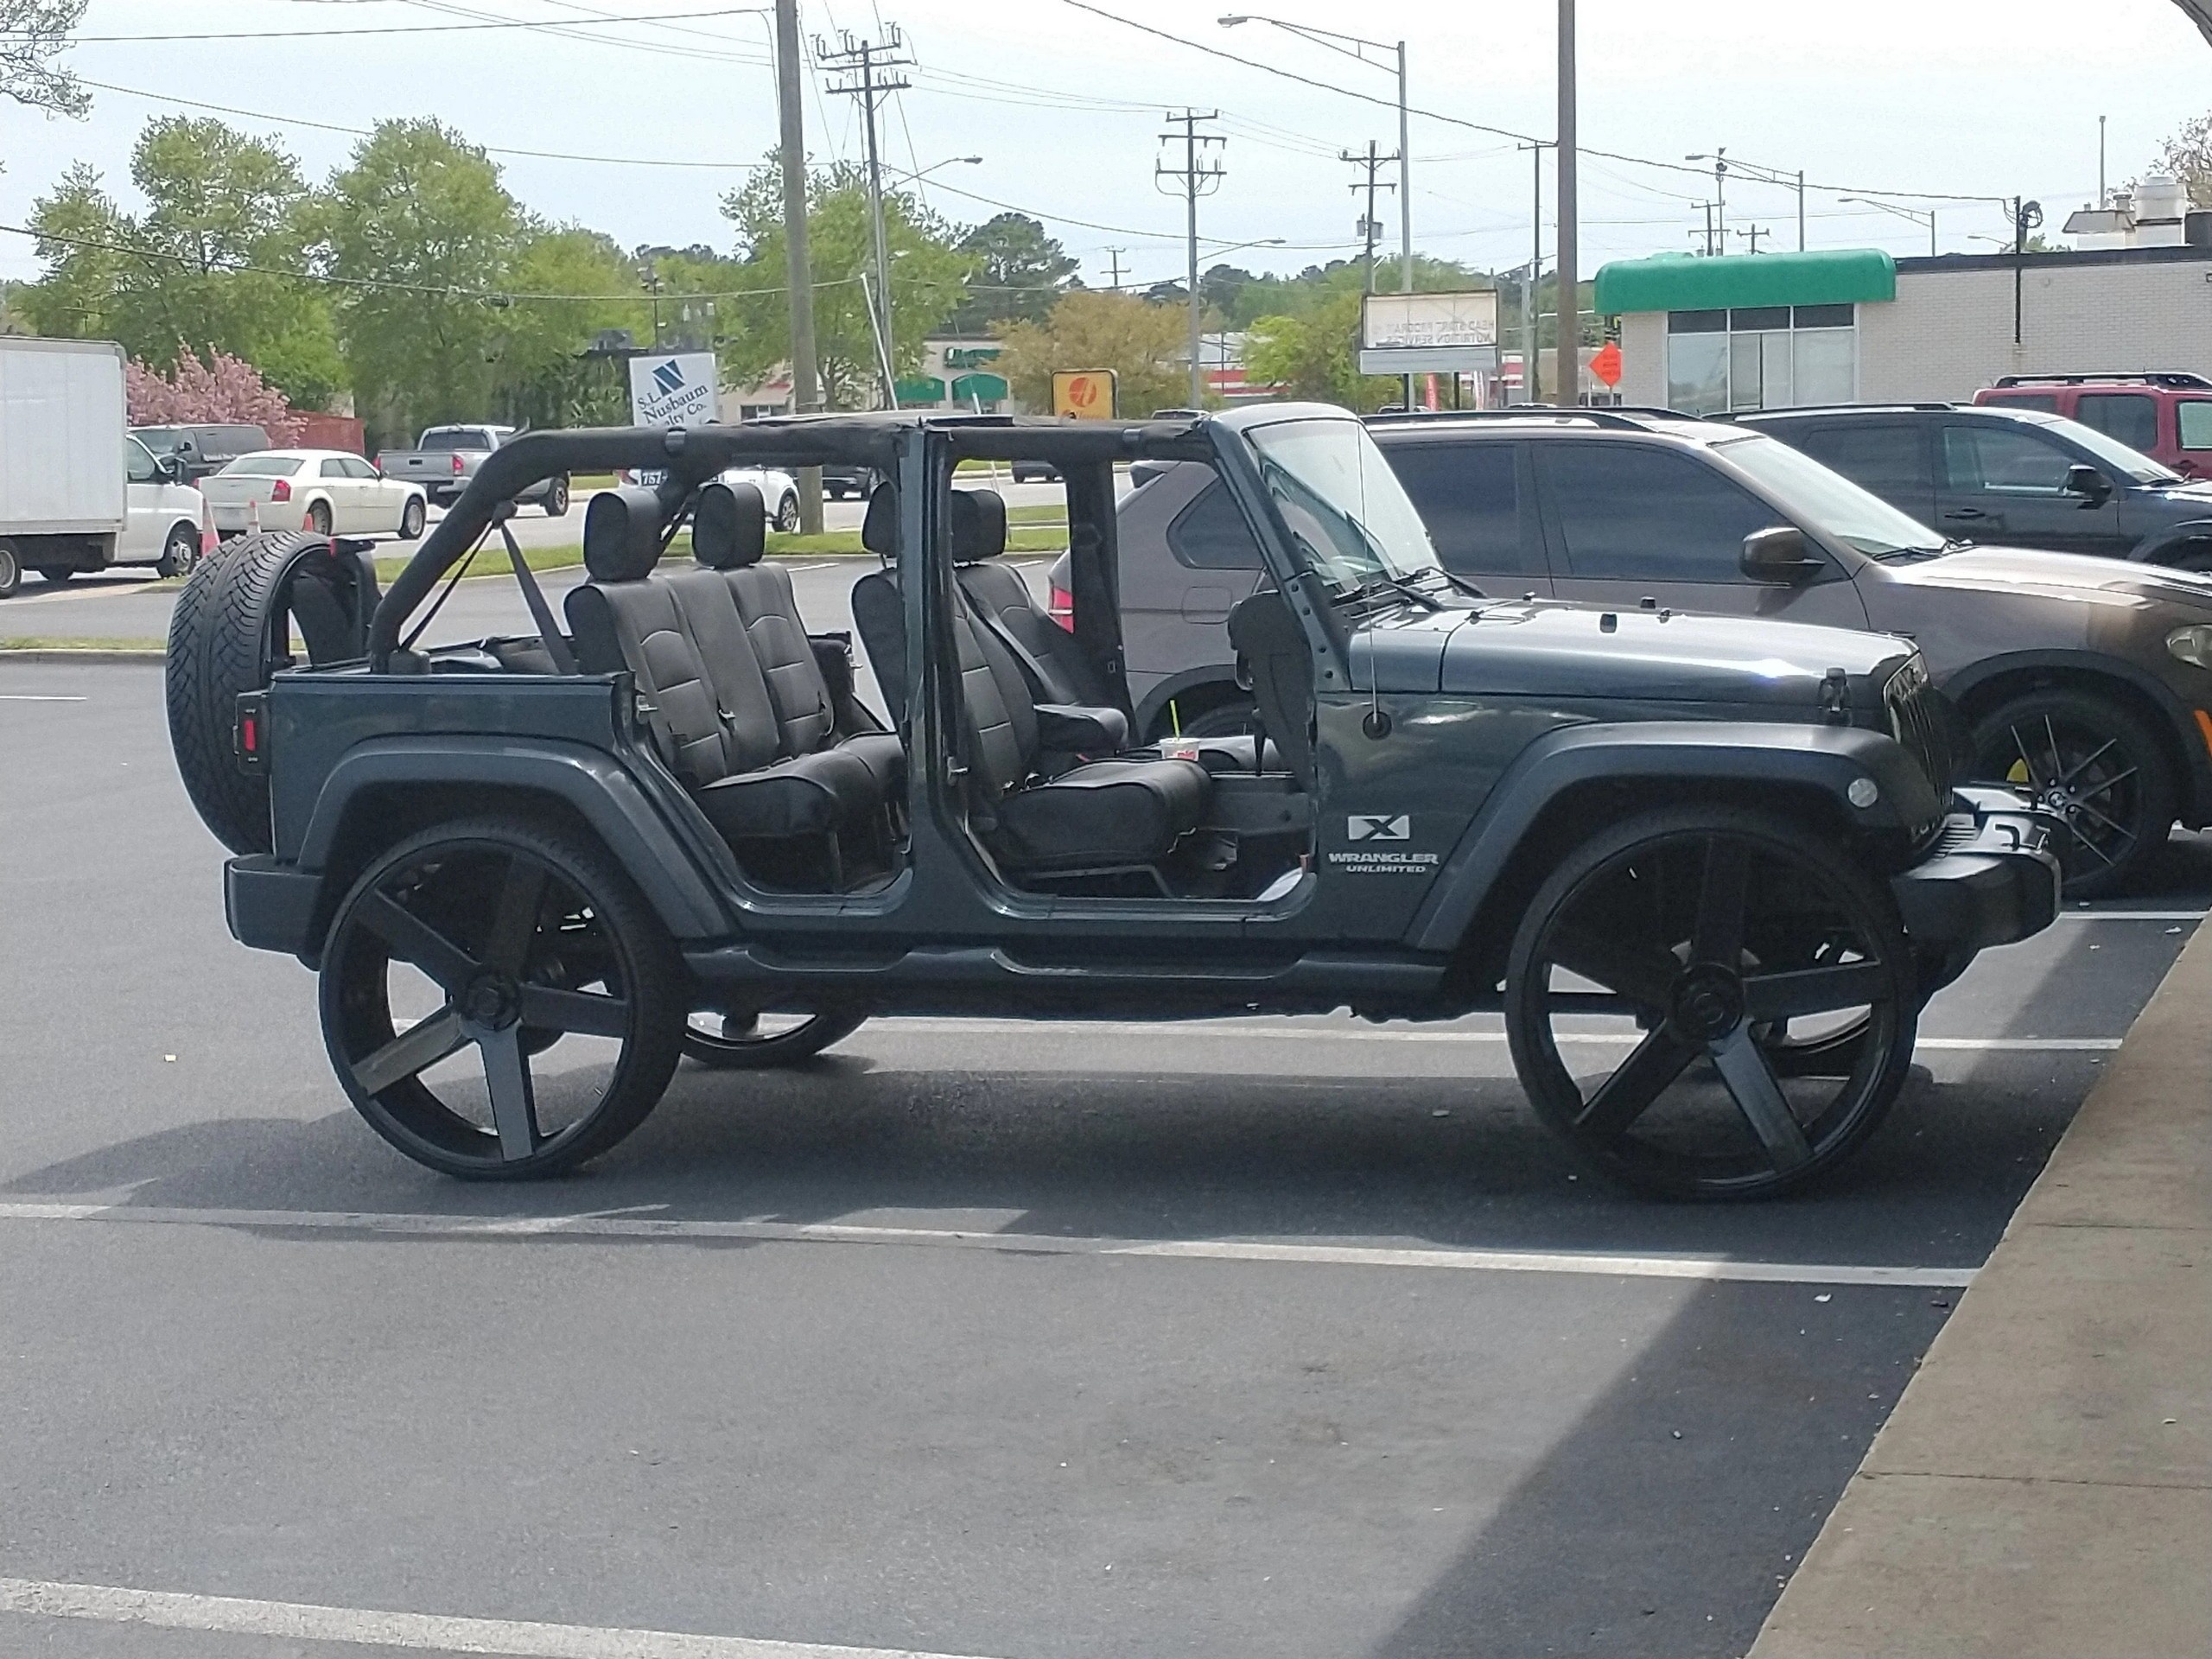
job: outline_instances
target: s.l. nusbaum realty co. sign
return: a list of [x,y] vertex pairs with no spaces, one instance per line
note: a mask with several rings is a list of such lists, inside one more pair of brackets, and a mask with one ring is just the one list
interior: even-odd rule
[[679,353],[634,356],[628,360],[634,425],[656,428],[700,426],[715,420],[717,410],[716,359],[712,353]]

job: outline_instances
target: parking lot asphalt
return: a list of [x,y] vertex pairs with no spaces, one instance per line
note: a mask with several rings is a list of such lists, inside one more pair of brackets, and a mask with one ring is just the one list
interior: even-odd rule
[[[220,919],[219,856],[175,783],[150,668],[0,664],[1,820],[10,851],[0,884],[0,1608],[40,1605],[8,1584],[106,1586],[93,1614],[0,1611],[0,1652],[131,1656],[454,1652],[482,1633],[436,1618],[557,1626],[483,1651],[670,1654],[677,1631],[728,1637],[730,1659],[804,1659],[775,1642],[1006,1659],[1078,1656],[1740,1655],[2102,1064],[2212,899],[2212,844],[2177,836],[2152,890],[2069,916],[2036,941],[1987,956],[1929,1009],[1912,1084],[1866,1152],[1819,1191],[1780,1205],[1701,1209],[1635,1202],[1577,1179],[1522,1106],[1493,1020],[1405,1029],[1334,1019],[1156,1027],[880,1020],[807,1068],[760,1077],[683,1070],[649,1124],[584,1176],[531,1189],[459,1185],[405,1164],[357,1121],[328,1073],[304,970],[232,944]],[[127,1623],[130,1592],[168,1592],[159,1624]]]

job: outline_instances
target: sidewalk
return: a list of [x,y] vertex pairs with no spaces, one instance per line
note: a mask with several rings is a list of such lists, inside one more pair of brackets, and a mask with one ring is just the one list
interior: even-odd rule
[[2212,1654],[2212,924],[2202,926],[2134,1027],[1902,1398],[1752,1648],[1751,1659],[2198,1659]]

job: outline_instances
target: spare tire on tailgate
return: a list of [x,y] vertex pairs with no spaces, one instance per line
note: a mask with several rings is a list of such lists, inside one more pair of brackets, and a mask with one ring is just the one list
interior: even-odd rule
[[172,609],[165,671],[168,723],[178,768],[188,795],[209,830],[236,855],[267,852],[272,846],[267,777],[242,772],[232,747],[238,696],[264,689],[276,671],[296,664],[291,642],[296,628],[311,663],[342,661],[361,656],[378,594],[369,543],[337,541],[301,531],[256,532],[235,540],[195,567]]

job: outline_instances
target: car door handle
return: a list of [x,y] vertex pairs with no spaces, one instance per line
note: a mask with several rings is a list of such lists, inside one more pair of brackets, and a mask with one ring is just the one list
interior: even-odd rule
[[1992,516],[1980,509],[1967,507],[1947,510],[1942,515],[1946,520],[1959,521],[1981,520]]

